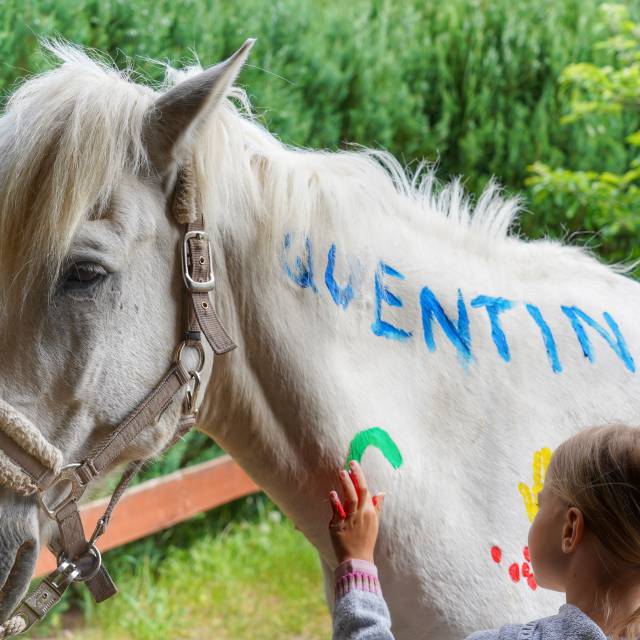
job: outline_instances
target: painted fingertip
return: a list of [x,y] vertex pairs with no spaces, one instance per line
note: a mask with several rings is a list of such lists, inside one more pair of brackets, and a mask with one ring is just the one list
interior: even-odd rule
[[384,492],[382,492],[372,496],[372,500],[375,507],[381,506],[383,502],[383,500],[386,495]]
[[356,469],[357,468],[357,464],[356,460],[351,460],[350,462],[350,466],[352,469]]

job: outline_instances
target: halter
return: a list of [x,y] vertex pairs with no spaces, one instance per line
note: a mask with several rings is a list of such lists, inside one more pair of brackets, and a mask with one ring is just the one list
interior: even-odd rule
[[[60,543],[49,547],[58,559],[57,568],[43,580],[35,590],[21,601],[9,621],[0,626],[0,640],[23,632],[45,617],[49,610],[59,602],[67,588],[74,582],[85,582],[96,602],[101,602],[117,593],[117,588],[103,564],[96,542],[105,533],[114,509],[130,481],[146,460],[133,461],[126,469],[92,535],[86,539],[77,504],[91,481],[109,469],[134,439],[147,428],[153,425],[179,392],[188,385],[176,431],[163,452],[174,444],[197,423],[197,398],[200,387],[200,376],[205,364],[205,352],[202,341],[202,333],[216,355],[224,354],[236,346],[221,324],[210,295],[215,285],[211,259],[211,247],[201,211],[197,205],[191,167],[183,167],[178,174],[171,207],[175,218],[186,226],[181,242],[181,266],[184,284],[185,328],[183,339],[176,347],[173,362],[157,385],[137,406],[84,460],[61,467],[62,454],[45,440],[37,429],[9,405],[0,400],[0,482],[24,495],[36,495],[40,507],[47,516],[57,523]],[[195,348],[199,356],[198,367],[187,371],[181,358],[185,347]],[[63,496],[51,501],[50,496],[53,489],[65,488]]]

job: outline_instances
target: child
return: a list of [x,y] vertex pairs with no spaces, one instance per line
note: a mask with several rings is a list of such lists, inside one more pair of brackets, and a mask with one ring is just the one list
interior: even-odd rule
[[[631,640],[640,637],[640,429],[622,426],[588,428],[560,445],[552,457],[543,489],[538,496],[539,510],[529,532],[529,549],[537,583],[542,587],[566,593],[566,603],[556,615],[525,624],[507,625],[498,630],[479,631],[468,636],[467,640],[603,640],[607,638]],[[335,572],[334,640],[393,640],[389,613],[381,592],[373,556],[382,501],[382,495],[371,498],[361,466],[352,461],[349,473],[340,471],[340,480],[344,495],[344,507],[335,491],[330,494],[333,511],[330,534],[339,564]]]

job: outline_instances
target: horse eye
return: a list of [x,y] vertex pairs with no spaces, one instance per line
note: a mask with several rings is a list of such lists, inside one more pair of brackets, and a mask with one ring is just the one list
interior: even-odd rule
[[68,269],[64,275],[63,284],[64,290],[78,290],[89,289],[105,278],[108,274],[104,267],[96,263],[84,261],[73,263]]

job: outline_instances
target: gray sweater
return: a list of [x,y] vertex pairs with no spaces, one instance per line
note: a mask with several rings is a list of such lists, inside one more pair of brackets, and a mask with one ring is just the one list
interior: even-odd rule
[[[342,563],[335,571],[336,587],[336,598],[333,627],[333,640],[394,640],[391,630],[390,614],[382,595],[378,579],[377,568],[368,562],[355,560]],[[509,624],[498,629],[474,632],[465,640],[607,640],[602,630],[585,614],[575,606],[567,604],[560,608],[558,614],[524,624]]]

